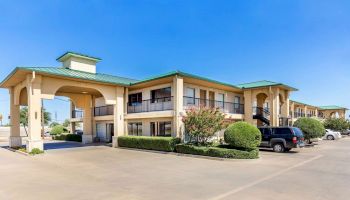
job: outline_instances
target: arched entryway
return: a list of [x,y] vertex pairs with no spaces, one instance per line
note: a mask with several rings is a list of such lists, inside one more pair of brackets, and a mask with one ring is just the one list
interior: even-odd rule
[[[55,96],[64,96],[69,98],[77,108],[84,110],[84,116],[82,117],[83,125],[83,143],[92,143],[94,130],[96,129],[94,120],[95,104],[97,98],[102,98],[104,105],[109,106],[109,113],[112,109],[112,113],[108,120],[121,126],[113,126],[113,131],[120,135],[124,134],[124,87],[104,85],[91,83],[86,83],[79,81],[48,77],[41,75],[36,75],[33,73],[32,75],[28,75],[25,80],[14,87],[10,87],[11,101],[11,125],[10,147],[22,146],[22,141],[20,135],[20,106],[24,105],[28,106],[28,139],[26,142],[27,151],[30,151],[34,148],[43,149],[43,141],[41,136],[42,130],[41,116],[42,112],[42,99],[51,100],[55,98]],[[107,118],[99,116],[99,120],[103,120]],[[103,110],[101,107],[99,111]]]

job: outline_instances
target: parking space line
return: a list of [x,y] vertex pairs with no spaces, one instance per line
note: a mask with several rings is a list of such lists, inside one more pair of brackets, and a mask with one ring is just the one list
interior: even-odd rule
[[323,155],[318,155],[308,160],[306,160],[290,167],[284,169],[278,172],[272,174],[263,178],[257,180],[245,185],[234,189],[218,196],[208,199],[210,200],[220,200],[224,198],[239,192],[246,189],[254,186],[267,180],[271,179],[289,171],[293,169],[304,165],[308,163],[323,157]]

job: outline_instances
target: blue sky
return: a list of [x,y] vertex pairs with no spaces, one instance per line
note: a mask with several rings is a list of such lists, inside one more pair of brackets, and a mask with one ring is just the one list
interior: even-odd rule
[[[265,79],[285,83],[301,90],[292,94],[293,99],[315,105],[325,105],[334,104],[350,107],[350,95],[349,91],[350,79],[350,2],[331,0],[250,1],[176,0],[147,0],[103,1],[99,0],[73,1],[39,1],[26,1],[6,0],[0,2],[1,15],[0,20],[0,79],[4,78],[17,66],[61,66],[54,60],[61,54],[69,50],[103,58],[102,62],[98,64],[98,72],[106,73],[139,79],[177,69],[234,84]],[[57,112],[57,119],[62,120],[68,116],[67,103],[62,101],[45,101],[45,107],[52,112]],[[0,112],[7,117],[9,110],[8,91],[0,88]]]

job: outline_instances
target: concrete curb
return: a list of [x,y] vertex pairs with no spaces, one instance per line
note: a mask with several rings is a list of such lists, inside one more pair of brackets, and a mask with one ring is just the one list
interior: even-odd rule
[[121,147],[116,148],[119,149],[135,151],[144,152],[161,154],[165,154],[177,156],[184,157],[189,157],[194,158],[211,160],[222,161],[256,161],[261,159],[261,157],[260,157],[256,159],[241,159],[223,158],[216,157],[204,156],[200,155],[186,154],[174,152],[168,152],[152,150],[142,149],[133,148]]

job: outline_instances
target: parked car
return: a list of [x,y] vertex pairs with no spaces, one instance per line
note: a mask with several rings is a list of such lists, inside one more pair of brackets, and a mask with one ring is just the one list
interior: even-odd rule
[[262,141],[260,146],[262,147],[266,147],[273,148],[273,151],[278,152],[285,152],[289,151],[293,148],[300,148],[305,146],[304,140],[304,136],[302,132],[299,128],[295,127],[258,127],[260,131],[262,134]]
[[323,138],[325,140],[334,140],[342,138],[342,136],[340,132],[329,130],[331,129],[326,129],[326,133]]
[[350,136],[350,130],[346,130],[340,133],[343,135],[347,135]]
[[75,130],[74,134],[82,136],[80,135],[83,135],[83,131],[81,130]]

